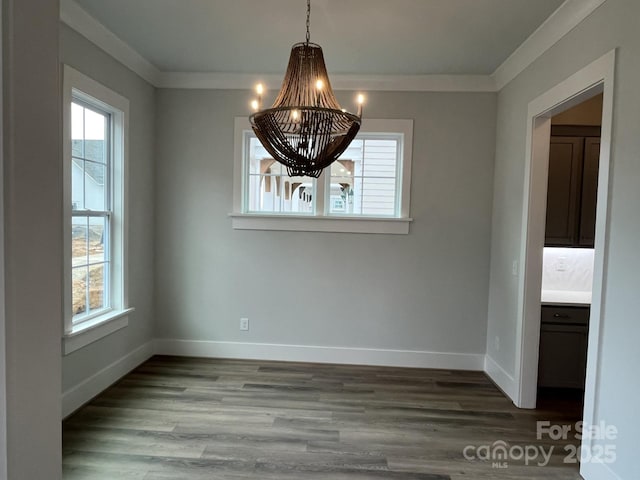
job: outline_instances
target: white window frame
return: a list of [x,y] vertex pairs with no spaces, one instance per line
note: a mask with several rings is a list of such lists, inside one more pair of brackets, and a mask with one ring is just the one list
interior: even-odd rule
[[[63,86],[63,176],[64,184],[63,193],[64,235],[64,318],[63,345],[64,355],[68,354],[102,338],[128,325],[128,314],[134,309],[129,307],[128,292],[127,250],[128,244],[128,212],[127,203],[128,181],[128,145],[129,101],[125,98],[87,76],[65,64]],[[72,187],[71,183],[72,169],[71,104],[75,98],[109,114],[111,118],[110,153],[110,192],[112,201],[111,208],[112,215],[110,237],[110,278],[104,290],[109,290],[110,308],[96,316],[88,316],[86,320],[74,324],[72,306]]]
[[402,139],[400,143],[400,156],[401,160],[398,173],[398,216],[384,216],[352,215],[337,213],[329,213],[329,192],[327,186],[330,173],[327,168],[317,180],[315,194],[316,199],[315,214],[259,213],[248,213],[245,206],[247,196],[246,185],[247,171],[246,158],[247,138],[246,133],[252,131],[247,117],[239,117],[235,119],[234,152],[234,188],[233,211],[230,215],[233,229],[250,230],[273,230],[296,231],[386,234],[409,234],[409,224],[414,220],[410,216],[410,199],[413,126],[413,120],[401,119],[364,119],[361,129],[362,134],[400,135]]

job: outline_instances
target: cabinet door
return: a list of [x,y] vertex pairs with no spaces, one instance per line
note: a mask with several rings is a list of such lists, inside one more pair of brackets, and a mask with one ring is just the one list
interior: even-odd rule
[[584,147],[584,137],[551,137],[549,165],[546,218],[546,224],[545,245],[552,246],[571,246],[577,244],[578,230],[579,198],[581,188],[581,178]]
[[540,339],[540,350],[538,374],[538,385],[542,387],[569,388],[584,388],[586,368],[587,346],[587,326],[553,325],[542,325]]
[[600,138],[589,137],[585,139],[585,144],[581,203],[579,237],[579,245],[582,247],[593,247],[595,235],[596,209],[598,181],[599,160],[600,148]]

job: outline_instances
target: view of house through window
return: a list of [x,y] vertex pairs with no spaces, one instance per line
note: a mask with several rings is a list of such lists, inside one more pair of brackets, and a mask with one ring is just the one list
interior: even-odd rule
[[249,137],[248,179],[248,212],[283,213],[313,214],[316,180],[310,177],[289,177],[284,166],[273,159],[253,134]]
[[72,157],[71,163],[72,239],[72,310],[74,323],[110,308],[108,290],[110,274],[110,262],[109,247],[111,216],[110,173],[110,154],[109,150],[111,122],[110,114],[74,99],[71,110]]
[[341,157],[331,165],[329,212],[356,215],[393,216],[397,215],[398,163],[398,139],[366,138],[356,138]]
[[307,177],[289,177],[284,167],[270,156],[252,132],[246,132],[248,136],[247,164],[245,211],[252,213],[314,215],[318,206],[317,195],[325,195],[323,215],[340,215],[386,217],[399,217],[399,191],[400,187],[402,134],[361,133],[352,143],[339,159],[326,169],[319,179]]

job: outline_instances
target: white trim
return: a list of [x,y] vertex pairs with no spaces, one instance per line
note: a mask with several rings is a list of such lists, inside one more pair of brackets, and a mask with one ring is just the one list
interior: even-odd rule
[[[541,25],[490,75],[339,75],[331,75],[332,87],[336,90],[443,92],[498,92],[607,0],[567,0]],[[129,45],[89,14],[73,0],[61,0],[60,17],[62,21],[154,86],[160,88],[193,89],[235,89],[250,90],[259,80],[272,89],[279,89],[282,81],[282,75],[269,75],[211,72],[172,72],[160,70]]]
[[60,0],[60,17],[61,21],[96,45],[107,53],[151,84],[157,87],[161,73],[154,65],[83,9],[73,0]]
[[252,359],[274,361],[282,361],[387,366],[482,371],[484,363],[484,354],[471,354],[402,350],[319,346],[236,342],[166,339],[154,339],[154,353],[160,355],[170,355],[217,358]]
[[571,31],[607,0],[567,0],[522,43],[492,74],[498,92],[515,78],[545,52]]
[[409,224],[414,220],[410,218],[373,218],[340,216],[342,217],[282,215],[245,214],[230,213],[232,228],[240,230],[263,230],[286,231],[317,232],[352,233],[391,234],[409,234]]
[[[330,74],[332,89],[339,91],[347,90],[388,91],[445,92],[496,92],[495,80],[490,75],[360,75]],[[261,75],[257,74],[186,72],[161,72],[156,86],[160,88],[193,89],[233,89],[252,90],[257,83],[262,83],[270,90],[279,90],[283,80],[284,72],[280,74]]]
[[64,392],[62,396],[62,418],[65,418],[135,368],[153,356],[153,342],[149,341],[96,373],[75,386]]
[[514,398],[517,393],[517,385],[514,378],[499,365],[492,357],[485,354],[484,371],[495,384],[510,398]]
[[[540,144],[549,141],[548,123],[550,117],[592,96],[603,89],[604,94],[597,206],[593,291],[589,331],[587,370],[585,389],[584,421],[588,426],[595,423],[597,398],[599,394],[601,335],[608,256],[607,236],[609,221],[608,197],[610,191],[609,176],[611,149],[615,63],[616,53],[614,49],[531,102],[528,110],[522,235],[520,261],[524,268],[520,271],[516,344],[516,376],[518,391],[513,400],[520,408],[534,408],[536,402],[537,372],[540,320],[541,253],[544,242],[544,212],[546,208],[546,181],[548,165],[548,153]],[[585,439],[584,444],[588,449],[591,445],[589,439]]]
[[610,469],[609,465],[603,463],[597,462],[582,462],[580,465],[580,475],[584,478],[588,480],[624,480],[615,473]]
[[75,326],[71,332],[67,333],[63,336],[63,354],[67,355],[119,330],[128,326],[128,314],[134,310],[132,307],[121,311],[113,311]]
[[244,132],[251,128],[250,123],[247,117],[236,117],[234,121],[234,158],[233,181],[233,212],[238,213],[242,212],[243,204],[243,186],[242,188],[244,173],[244,159],[246,155],[245,133]]

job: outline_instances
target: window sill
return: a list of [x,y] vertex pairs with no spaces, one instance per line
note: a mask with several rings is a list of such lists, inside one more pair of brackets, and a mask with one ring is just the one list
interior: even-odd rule
[[409,234],[409,224],[414,220],[410,218],[370,217],[336,216],[312,216],[290,215],[275,215],[231,213],[232,228],[242,230],[264,230],[287,231],[320,232],[349,233],[390,234]]
[[112,311],[100,316],[77,325],[71,332],[67,333],[63,336],[63,354],[67,355],[109,335],[119,330],[128,326],[128,314],[134,310],[134,308],[128,308],[123,310]]

